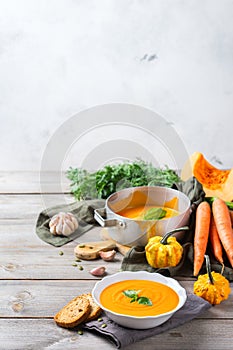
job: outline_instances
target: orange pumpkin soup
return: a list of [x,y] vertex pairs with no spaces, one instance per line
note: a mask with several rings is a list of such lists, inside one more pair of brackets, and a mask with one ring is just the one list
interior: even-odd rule
[[161,207],[153,205],[140,205],[142,206],[130,207],[132,208],[127,208],[117,213],[117,214],[131,219],[138,220],[142,220],[146,219],[144,218],[146,214],[148,211],[154,208],[160,208],[166,212],[163,218],[161,218],[161,220],[170,218],[171,217],[179,215],[179,213],[177,210],[167,207]]
[[124,281],[117,282],[105,288],[100,295],[100,302],[105,308],[117,313],[127,315],[140,317],[153,316],[171,311],[179,304],[179,298],[176,292],[169,287],[161,283],[145,280],[126,280]]

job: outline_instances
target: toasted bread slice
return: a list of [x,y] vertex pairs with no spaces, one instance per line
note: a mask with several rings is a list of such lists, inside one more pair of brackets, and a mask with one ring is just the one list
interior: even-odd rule
[[88,299],[89,298],[86,298],[82,295],[80,295],[71,300],[68,304],[63,307],[54,317],[55,322],[60,326],[66,328],[72,328],[78,325],[84,321],[85,321],[91,311],[91,305]]
[[83,294],[83,297],[87,299],[90,303],[91,307],[91,311],[85,320],[85,322],[91,321],[92,320],[96,318],[101,314],[102,310],[94,301],[92,297],[91,293],[86,293],[88,294]]

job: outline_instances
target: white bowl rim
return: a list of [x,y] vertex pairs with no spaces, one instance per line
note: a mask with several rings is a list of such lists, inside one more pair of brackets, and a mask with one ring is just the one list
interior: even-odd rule
[[[121,271],[114,274],[107,276],[106,276],[101,280],[98,281],[95,285],[92,291],[92,296],[94,300],[101,308],[102,309],[108,313],[109,313],[113,314],[117,316],[140,320],[147,319],[156,319],[158,318],[167,316],[172,315],[180,309],[185,303],[187,299],[187,294],[185,289],[180,285],[178,281],[173,278],[164,276],[164,275],[154,272],[151,273],[146,271]],[[98,288],[101,284],[103,280],[105,280],[104,281],[113,279],[119,276],[129,275],[134,276],[138,275],[140,274],[149,277],[149,276],[153,276],[163,278],[167,281],[175,285],[179,290],[182,294],[182,295],[178,294],[177,290],[173,288],[174,287],[169,284],[168,286],[175,291],[179,298],[179,302],[177,306],[175,308],[168,312],[162,313],[158,315],[152,316],[135,316],[124,314],[117,313],[111,310],[106,308],[99,302],[95,296],[95,293]],[[114,281],[114,283],[121,281],[122,280],[123,279],[119,280]],[[148,277],[143,279],[148,280]],[[163,282],[159,282],[159,283],[164,284]],[[142,279],[144,278],[139,278]],[[107,287],[106,285],[105,288]]]

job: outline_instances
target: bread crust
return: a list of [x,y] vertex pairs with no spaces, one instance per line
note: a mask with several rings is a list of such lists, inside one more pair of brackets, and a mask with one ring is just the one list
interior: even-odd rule
[[102,310],[94,301],[92,297],[91,293],[88,293],[83,295],[89,302],[91,306],[91,311],[87,317],[85,321],[86,322],[90,321],[94,319],[100,315],[102,311]]
[[73,328],[81,323],[86,320],[91,311],[91,305],[89,299],[84,297],[85,296],[81,295],[74,298],[57,313],[54,317],[55,322],[60,326],[66,328]]

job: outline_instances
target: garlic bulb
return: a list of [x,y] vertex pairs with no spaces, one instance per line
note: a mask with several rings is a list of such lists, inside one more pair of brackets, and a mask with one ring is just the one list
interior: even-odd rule
[[49,223],[50,231],[52,234],[57,235],[61,235],[68,236],[72,234],[78,227],[78,222],[74,215],[71,213],[60,212],[52,217]]

